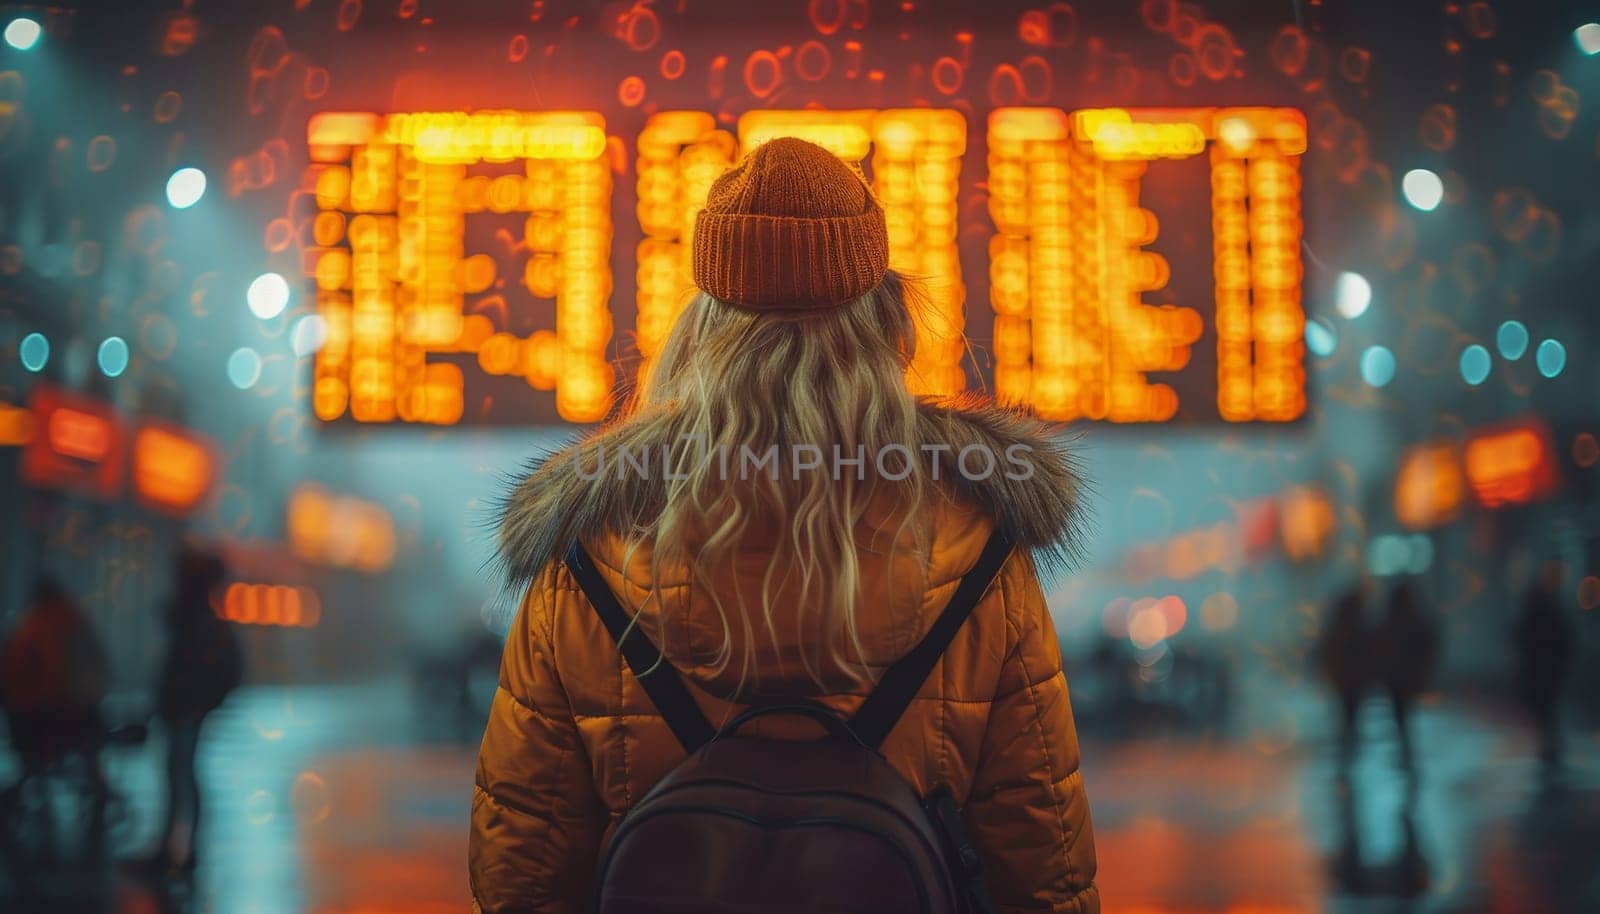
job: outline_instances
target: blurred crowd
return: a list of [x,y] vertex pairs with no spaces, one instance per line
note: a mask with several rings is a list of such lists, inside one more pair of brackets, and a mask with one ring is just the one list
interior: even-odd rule
[[[195,763],[205,720],[243,680],[244,658],[235,630],[213,610],[227,573],[222,559],[215,553],[193,545],[180,551],[174,574],[175,587],[165,615],[166,653],[152,691],[157,698],[149,721],[111,721],[104,712],[109,678],[108,651],[94,626],[60,581],[45,574],[36,579],[29,605],[11,629],[0,658],[0,697],[11,748],[19,762],[19,776],[0,793],[0,843],[14,889],[56,866],[71,866],[105,857],[108,829],[123,813],[121,799],[105,775],[101,755],[110,745],[143,743],[152,728],[163,736],[167,799],[165,824],[148,856],[133,862],[133,871],[161,878],[180,878],[194,871],[202,801]],[[63,799],[73,808],[62,813]]]
[[[165,649],[146,712],[130,716],[109,710],[110,649],[62,580],[38,575],[26,610],[5,629],[0,657],[0,696],[14,778],[0,786],[0,898],[52,873],[68,878],[93,860],[167,891],[190,885],[202,849],[205,799],[195,765],[213,713],[242,682],[246,663],[237,629],[216,611],[229,574],[219,552],[191,544],[179,551],[164,619]],[[1417,708],[1435,701],[1444,643],[1443,615],[1417,578],[1362,576],[1329,604],[1305,652],[1311,681],[1321,681],[1329,700],[1327,756],[1335,776],[1327,791],[1337,823],[1337,847],[1328,869],[1333,888],[1351,895],[1417,897],[1428,888],[1429,870],[1415,822],[1417,786],[1431,749],[1414,734]],[[1145,651],[1107,634],[1071,667],[1075,710],[1085,733],[1097,741],[1232,740],[1259,722],[1240,679],[1251,674],[1230,643],[1176,637]],[[1532,574],[1495,641],[1513,681],[1504,694],[1519,711],[1548,779],[1564,769],[1563,708],[1570,697],[1578,619],[1563,584],[1566,568],[1549,561]],[[411,660],[413,736],[471,746],[478,740],[497,677],[501,640],[483,628]],[[110,782],[102,759],[108,751],[134,747],[161,757],[164,789],[156,818],[136,830],[154,840],[126,841],[129,787]],[[1358,795],[1387,792],[1395,782],[1404,785],[1397,818],[1400,849],[1379,863],[1363,862],[1359,819],[1372,814]],[[1301,732],[1315,752],[1315,722]],[[1391,758],[1370,746],[1395,747]]]
[[[1364,576],[1330,606],[1315,652],[1319,670],[1337,699],[1339,718],[1338,750],[1341,768],[1348,768],[1359,748],[1359,711],[1371,691],[1380,693],[1392,711],[1401,769],[1414,774],[1416,758],[1411,722],[1416,703],[1432,689],[1441,651],[1441,630],[1414,579],[1402,578],[1382,597],[1373,578]],[[1514,696],[1537,733],[1541,759],[1549,772],[1562,764],[1561,705],[1570,674],[1576,629],[1562,603],[1563,566],[1553,561],[1545,564],[1526,592],[1513,626],[1502,634],[1514,671]],[[1382,611],[1374,618],[1375,608],[1381,601]]]

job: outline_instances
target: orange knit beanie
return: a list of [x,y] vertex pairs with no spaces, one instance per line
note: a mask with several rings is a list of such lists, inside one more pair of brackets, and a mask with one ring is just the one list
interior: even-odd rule
[[750,309],[826,308],[842,304],[867,293],[881,283],[888,266],[888,241],[884,212],[859,173],[819,145],[793,138],[776,138],[760,146],[712,184],[705,207],[696,218],[692,269],[697,286],[719,300]]

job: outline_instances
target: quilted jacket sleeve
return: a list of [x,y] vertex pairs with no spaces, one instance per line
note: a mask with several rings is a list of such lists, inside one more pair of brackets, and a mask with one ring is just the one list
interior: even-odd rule
[[577,912],[589,910],[593,872],[607,817],[593,785],[590,766],[553,658],[552,624],[557,596],[554,564],[534,581],[507,638],[499,679],[477,766],[469,847],[470,883],[476,909],[489,914],[520,912]]
[[999,582],[1007,609],[1008,649],[964,816],[985,868],[986,880],[1001,912],[1050,911],[1059,914],[1096,914],[1101,907],[1095,882],[1096,862],[1090,814],[1079,767],[1079,749],[1058,642],[1037,577],[1026,555],[1020,554],[1010,560]]

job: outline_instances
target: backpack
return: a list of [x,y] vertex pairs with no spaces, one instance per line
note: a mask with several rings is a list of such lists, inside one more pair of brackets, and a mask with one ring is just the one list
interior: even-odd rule
[[[888,670],[848,721],[821,704],[802,699],[750,706],[717,731],[708,722],[679,674],[632,621],[579,543],[564,559],[639,682],[688,755],[620,819],[597,865],[592,910],[597,914],[784,914],[806,912],[893,914],[990,914],[995,911],[952,793],[944,786],[921,798],[878,752],[880,747],[1010,554],[1010,541],[996,531],[920,644]],[[749,721],[770,714],[803,714],[821,723],[827,735],[815,742],[769,740],[739,733]]]

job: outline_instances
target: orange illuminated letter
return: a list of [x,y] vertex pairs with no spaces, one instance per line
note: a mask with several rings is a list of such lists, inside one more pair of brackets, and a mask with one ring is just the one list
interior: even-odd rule
[[916,393],[955,394],[965,386],[961,367],[964,289],[956,244],[958,180],[966,142],[965,120],[957,111],[919,108],[874,111],[762,110],[745,113],[738,122],[738,137],[717,128],[711,115],[683,110],[653,114],[638,141],[638,218],[646,236],[638,251],[639,345],[647,361],[657,353],[668,329],[692,291],[690,249],[695,214],[703,207],[711,183],[744,153],[777,136],[794,136],[820,144],[851,164],[860,165],[871,154],[872,186],[887,211],[891,269],[928,280],[928,307],[917,314],[917,353],[906,378]]
[[1178,396],[1170,386],[1147,382],[1146,373],[1179,371],[1203,328],[1195,309],[1143,304],[1141,293],[1165,287],[1171,272],[1165,259],[1145,249],[1159,233],[1155,215],[1139,206],[1139,182],[1150,159],[1195,157],[1211,147],[1218,346],[1218,407],[1223,419],[1286,421],[1298,417],[1305,408],[1299,246],[1300,231],[1298,157],[1305,149],[1304,119],[1288,109],[1080,110],[1008,108],[991,113],[988,138],[990,211],[998,232],[991,241],[991,303],[995,311],[996,394],[1004,401],[1029,404],[1042,416],[1060,420],[1087,418],[1122,422],[1165,421],[1177,413]]
[[[307,128],[319,215],[313,230],[319,249],[314,270],[327,336],[316,360],[313,402],[316,415],[327,421],[347,414],[362,422],[405,421],[452,425],[463,416],[463,377],[457,365],[426,360],[429,352],[472,352],[488,374],[523,376],[535,388],[555,391],[558,413],[570,422],[602,419],[611,401],[612,373],[603,353],[612,331],[610,313],[611,184],[603,119],[594,112],[479,111],[474,113],[318,114]],[[488,254],[465,255],[464,216],[482,211],[529,214],[520,246],[529,255],[521,280],[536,297],[555,298],[555,327],[519,339],[482,312],[504,310],[504,298],[486,294],[465,314],[465,295],[487,292],[496,282],[497,264]],[[523,162],[524,174],[467,175],[467,166],[479,162]]]

